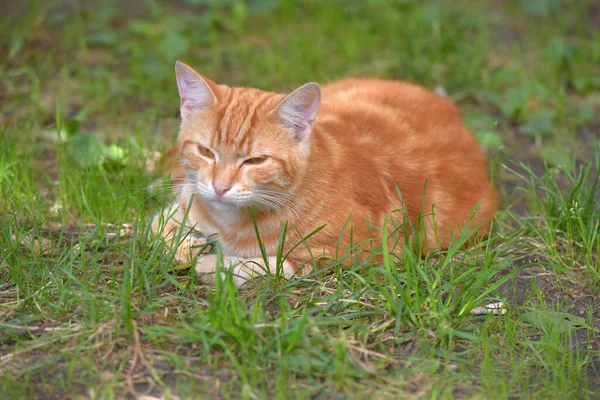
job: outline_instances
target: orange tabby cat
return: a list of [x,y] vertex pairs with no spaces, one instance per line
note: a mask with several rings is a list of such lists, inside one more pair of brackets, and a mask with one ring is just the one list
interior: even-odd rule
[[[463,226],[479,227],[477,237],[484,235],[495,210],[494,190],[486,174],[484,157],[476,141],[462,123],[458,110],[450,101],[426,89],[404,82],[374,79],[347,79],[321,87],[315,83],[305,84],[287,96],[250,88],[237,88],[218,85],[200,75],[187,65],[177,61],[176,74],[181,102],[181,125],[178,141],[179,165],[173,171],[180,185],[178,200],[165,215],[164,238],[171,238],[183,222],[207,235],[216,234],[223,250],[225,267],[234,269],[235,284],[240,285],[255,275],[277,270],[276,253],[283,225],[289,223],[283,250],[292,252],[280,267],[286,277],[307,272],[315,259],[322,261],[340,255],[337,251],[346,248],[346,254],[362,255],[381,244],[382,228],[385,220],[390,234],[389,250],[397,252],[395,242],[404,240],[404,234],[393,234],[394,226],[403,226],[407,215],[413,223],[411,231],[425,239],[424,251],[445,247]],[[206,280],[211,280],[216,267],[216,255],[203,255],[197,260],[196,270]],[[251,207],[268,257],[267,264],[261,255],[251,212]],[[323,229],[292,250],[302,237],[323,225]],[[185,254],[195,242],[189,240],[181,245],[180,254]],[[154,224],[155,231],[163,219],[156,217]]]

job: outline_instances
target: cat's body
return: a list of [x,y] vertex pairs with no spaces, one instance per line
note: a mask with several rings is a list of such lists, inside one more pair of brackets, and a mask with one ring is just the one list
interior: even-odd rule
[[[187,225],[193,225],[206,234],[217,234],[225,255],[235,263],[240,285],[257,268],[243,262],[248,259],[263,264],[249,205],[254,205],[256,222],[270,262],[274,262],[283,224],[289,223],[284,250],[290,250],[305,235],[325,224],[323,229],[306,241],[310,250],[304,244],[297,247],[284,263],[283,270],[289,276],[314,259],[328,258],[337,255],[353,241],[355,251],[366,251],[381,244],[382,228],[386,217],[400,226],[407,214],[426,240],[425,250],[447,246],[452,236],[465,226],[481,226],[477,236],[484,234],[495,211],[494,190],[487,177],[484,158],[478,144],[463,125],[457,108],[448,100],[420,87],[402,82],[372,79],[347,79],[322,87],[322,99],[317,84],[307,84],[288,96],[251,89],[219,86],[197,75],[188,67],[178,62],[177,69],[183,120],[178,141],[184,178],[179,200],[178,221],[188,211]],[[211,255],[199,258],[197,270],[202,273],[214,273],[215,259]],[[388,231],[394,231],[394,223],[388,222]]]

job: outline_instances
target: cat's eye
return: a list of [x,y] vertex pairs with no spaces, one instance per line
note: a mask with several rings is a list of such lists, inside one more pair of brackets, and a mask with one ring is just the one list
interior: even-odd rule
[[264,163],[267,159],[269,157],[265,156],[262,156],[258,157],[254,157],[246,159],[243,163],[247,165],[256,165]]
[[197,147],[199,153],[206,157],[213,159],[215,158],[213,153],[207,148],[203,146],[199,145]]

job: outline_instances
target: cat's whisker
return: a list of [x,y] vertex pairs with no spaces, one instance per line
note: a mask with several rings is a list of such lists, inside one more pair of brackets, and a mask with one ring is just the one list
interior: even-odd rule
[[256,195],[280,204],[289,206],[293,208],[297,208],[297,205],[291,200],[287,198],[283,197],[279,193],[275,192],[270,193],[265,191],[257,191]]
[[298,206],[291,201],[282,197],[270,194],[266,194],[263,192],[256,192],[254,198],[253,196],[253,201],[258,201],[265,205],[269,208],[277,212],[283,213],[281,212],[287,211],[291,213],[293,217],[297,217],[299,214]]

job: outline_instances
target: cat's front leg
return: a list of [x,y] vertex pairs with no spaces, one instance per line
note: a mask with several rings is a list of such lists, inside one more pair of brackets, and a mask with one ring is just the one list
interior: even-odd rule
[[[224,269],[232,270],[233,281],[237,287],[240,287],[249,281],[256,277],[270,273],[274,275],[277,273],[277,257],[273,256],[267,257],[267,264],[262,257],[252,258],[247,258],[231,257],[223,256]],[[208,283],[214,283],[217,263],[217,256],[213,254],[201,256],[198,260],[195,268],[201,280]],[[291,278],[300,268],[300,263],[285,259],[282,264],[282,274],[287,279]]]
[[[175,258],[178,262],[184,263],[188,263],[195,255],[207,242],[207,237],[192,232],[196,227],[191,225],[187,219],[185,213],[182,211],[179,203],[175,202],[161,214],[157,214],[153,219],[151,229],[154,234],[159,234],[165,241],[169,242],[173,240],[181,240],[177,247]],[[181,239],[178,237],[180,232],[185,236]],[[182,231],[182,225],[184,226]]]

